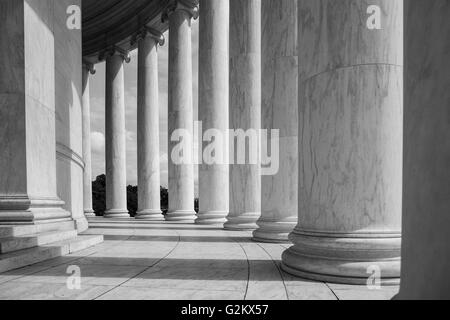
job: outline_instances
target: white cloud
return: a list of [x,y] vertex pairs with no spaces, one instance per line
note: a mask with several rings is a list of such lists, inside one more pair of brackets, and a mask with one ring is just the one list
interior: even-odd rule
[[93,153],[104,153],[105,147],[105,137],[103,133],[99,132],[92,132],[91,135],[91,149]]
[[136,133],[131,131],[127,131],[126,134],[126,138],[128,142],[132,142],[136,141],[137,137],[137,134]]

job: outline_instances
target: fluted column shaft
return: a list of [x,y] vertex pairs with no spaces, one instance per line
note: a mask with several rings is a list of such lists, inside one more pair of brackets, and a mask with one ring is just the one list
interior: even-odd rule
[[95,216],[92,204],[92,171],[91,148],[91,138],[90,115],[90,75],[93,70],[90,65],[83,64],[82,77],[82,90],[83,88],[82,97],[82,141],[84,166],[83,181],[83,196],[84,212],[86,216]]
[[160,172],[159,127],[159,99],[158,76],[158,58],[157,49],[158,41],[149,35],[139,41],[138,52],[138,107],[137,114],[138,118],[137,127],[138,161],[138,210],[136,218],[150,220],[163,220],[163,216],[160,207]]
[[[274,129],[279,131],[279,142],[271,135],[266,143],[269,147],[274,143],[279,143],[279,155],[272,149],[272,161],[279,161],[278,170],[262,177],[262,208],[261,216],[257,223],[259,227],[254,233],[254,240],[269,242],[283,242],[288,241],[288,236],[297,224],[298,206],[298,105],[297,98],[298,94],[297,33],[297,0],[262,0],[262,67],[262,128],[269,132]],[[277,166],[272,162],[274,170]]]
[[[203,135],[209,131],[214,134],[220,132],[224,138],[227,138],[228,120],[229,76],[228,58],[229,0],[200,0],[201,13],[200,17],[199,70],[199,117],[202,122]],[[227,195],[229,191],[229,183],[227,159],[210,159],[203,157],[203,163],[199,169],[199,212],[196,224],[224,224],[229,208]],[[209,141],[203,143],[204,147],[213,142],[216,149],[221,147],[221,152],[217,150],[215,156],[221,155],[226,156],[226,145],[228,138],[221,141]]]
[[[259,130],[261,126],[261,0],[230,0],[230,7],[230,118],[230,129],[247,131],[248,130]],[[261,214],[261,169],[259,163],[251,163],[250,156],[246,158],[246,164],[238,164],[235,156],[230,167],[230,189],[229,193],[230,211],[225,224],[225,229],[252,230],[257,228],[256,222]],[[248,139],[245,140],[247,153],[252,153]],[[255,155],[259,162],[259,149]]]
[[376,28],[379,23],[369,24],[368,3],[357,0],[340,1],[330,0],[301,0],[298,2],[299,85],[299,224],[291,235],[292,247],[283,254],[283,270],[310,279],[343,283],[366,284],[372,272],[381,276],[380,283],[395,284],[399,283],[402,192],[403,78],[403,0],[378,0],[381,23],[380,29]]
[[450,84],[449,72],[450,68],[449,50],[450,44],[450,3],[445,0],[425,1],[405,0],[405,116],[403,202],[403,225],[401,283],[399,299],[417,299],[421,300],[450,299],[450,221],[449,217],[450,209],[450,122],[449,118]]
[[113,54],[106,58],[106,99],[105,115],[106,123],[105,127],[106,131],[106,208],[105,217],[129,217],[127,206],[126,173],[126,138],[125,115],[124,86],[124,58],[118,54]]
[[[169,127],[169,208],[166,219],[170,221],[180,221],[193,222],[196,218],[194,208],[194,183],[193,148],[193,122],[192,71],[191,28],[191,13],[183,7],[178,6],[169,16],[169,30],[170,34],[169,45],[169,109],[168,113]],[[176,160],[179,155],[180,159]]]

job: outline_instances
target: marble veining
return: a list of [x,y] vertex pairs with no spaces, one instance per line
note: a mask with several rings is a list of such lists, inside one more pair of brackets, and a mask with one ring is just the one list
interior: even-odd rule
[[[194,118],[193,109],[192,86],[192,62],[191,55],[192,51],[191,38],[191,16],[188,12],[178,9],[169,16],[169,28],[170,32],[169,47],[169,98],[168,107],[169,131],[169,212],[165,219],[170,220],[195,221],[194,200],[194,167],[192,162],[187,164],[177,164],[172,161],[172,152],[180,141],[172,141],[172,135],[176,130],[183,129],[193,137],[193,122]],[[193,143],[192,139],[186,143],[185,148],[189,148],[190,152],[185,149],[186,155],[189,153],[193,154]]]
[[[261,126],[261,4],[261,0],[230,0],[230,110],[229,129],[258,130]],[[230,165],[230,189],[229,193],[230,209],[225,228],[232,229],[257,229],[256,223],[261,213],[261,170],[259,164],[251,164],[239,165]]]
[[[254,238],[263,241],[288,241],[288,236],[297,223],[298,215],[298,97],[297,23],[297,3],[293,0],[272,1],[268,0],[262,0],[262,7],[262,113],[262,128],[269,130],[279,130],[279,168],[275,175],[262,176],[261,197],[261,216],[257,223],[259,227],[254,233]],[[272,138],[266,144],[271,146]]]
[[[228,51],[229,35],[229,0],[202,0],[200,3],[201,11],[199,31],[200,32],[199,49],[199,89],[199,120],[202,121],[203,134],[210,129],[219,130],[226,137],[229,121],[229,55]],[[225,164],[209,164],[205,163],[199,166],[199,212],[196,223],[201,224],[225,223],[229,210],[229,166]],[[226,153],[228,140],[226,139],[221,147],[224,155]],[[208,144],[203,143],[202,151]]]

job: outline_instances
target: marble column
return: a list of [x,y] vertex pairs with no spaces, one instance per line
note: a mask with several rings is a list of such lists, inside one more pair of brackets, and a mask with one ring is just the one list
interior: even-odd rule
[[196,213],[194,209],[194,176],[193,153],[193,123],[194,119],[192,89],[192,61],[191,38],[191,19],[197,15],[197,9],[187,6],[179,0],[167,13],[170,34],[169,45],[169,93],[168,110],[169,132],[169,209],[165,220],[172,221],[194,222],[196,218]]
[[358,0],[337,1],[332,0],[300,0],[298,4],[299,84],[299,223],[289,238],[295,245],[283,253],[283,269],[292,274],[316,280],[352,284],[367,284],[371,277],[379,277],[381,284],[398,284],[400,268],[402,189],[403,79],[403,0],[379,0],[369,3]]
[[70,213],[63,209],[64,203],[57,197],[56,168],[55,101],[55,37],[51,31],[54,21],[52,0],[41,0],[38,5],[31,6],[30,1],[16,0],[5,0],[0,2],[0,122],[0,224],[37,224],[72,220]]
[[138,164],[138,210],[136,218],[154,221],[160,221],[164,220],[161,209],[160,192],[160,153],[159,132],[160,128],[159,123],[159,97],[158,74],[158,44],[164,45],[164,37],[156,31],[144,29],[140,34],[140,38],[138,44],[138,109],[137,114],[138,120],[137,124]]
[[[225,159],[227,148],[228,139],[216,140],[219,132],[226,139],[228,126],[229,72],[228,62],[229,0],[200,0],[201,12],[200,16],[199,65],[199,116],[203,129],[202,138],[205,134],[212,140],[204,143],[202,150],[207,150],[208,145],[213,144],[216,149],[214,154],[203,158],[202,164],[199,169],[199,212],[196,222],[198,224],[225,224],[229,208],[227,195],[229,191],[228,159]],[[208,136],[208,132],[213,134],[214,138]]]
[[126,172],[126,138],[125,115],[124,86],[124,60],[128,59],[119,51],[114,49],[106,54],[106,94],[105,98],[106,104],[105,110],[106,152],[106,207],[105,218],[129,218],[127,207]]
[[85,216],[90,217],[96,216],[95,215],[92,204],[92,172],[91,149],[91,139],[90,106],[90,74],[95,74],[95,70],[93,65],[88,63],[83,63],[82,78],[82,119],[82,136],[84,168],[83,177],[83,196],[84,212]]
[[449,115],[450,97],[450,79],[449,75],[450,65],[449,53],[450,43],[450,2],[445,0],[425,1],[405,0],[405,99],[404,172],[403,186],[404,190],[401,286],[398,299],[419,299],[423,300],[450,299],[450,195],[450,119]]
[[[230,129],[235,130],[241,129],[251,135],[249,129],[258,132],[261,127],[261,0],[230,0],[230,104],[229,115]],[[225,228],[231,230],[257,230],[256,222],[261,214],[261,170],[259,162],[259,143],[255,142],[258,150],[250,149],[251,144],[247,138],[245,142],[247,153],[245,164],[239,164],[236,157],[244,155],[236,154],[238,139],[234,139],[234,146],[230,146],[230,152],[234,155],[230,167],[229,203],[230,207]],[[255,157],[258,161],[249,161]]]
[[[273,173],[268,169],[268,174],[262,176],[262,201],[261,216],[257,223],[259,228],[253,233],[254,240],[266,242],[288,242],[288,236],[297,224],[298,206],[298,107],[297,98],[298,94],[297,33],[297,0],[262,0],[262,67],[262,128],[270,131],[274,129],[279,131],[279,140],[273,142],[279,144],[279,154],[271,154],[273,161],[278,160],[278,171]],[[273,137],[270,134],[266,145],[271,146]],[[271,167],[275,170],[277,166],[272,162]]]

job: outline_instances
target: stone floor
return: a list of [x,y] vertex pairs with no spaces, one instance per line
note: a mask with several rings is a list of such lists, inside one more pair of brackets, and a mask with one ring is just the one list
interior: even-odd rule
[[[390,299],[398,292],[398,287],[386,287],[379,290],[369,290],[365,287],[351,286],[308,281],[292,277],[280,270],[280,256],[287,245],[257,243],[250,240],[250,233],[225,231],[215,227],[168,223],[152,223],[129,220],[107,220],[96,218],[91,220],[89,234],[102,234],[106,237],[104,243],[80,252],[9,272],[0,275],[0,299],[125,299],[140,300],[145,299],[170,300],[187,299],[191,300],[216,299],[248,300],[269,299],[294,300],[321,299],[325,300]],[[68,271],[69,266],[78,266],[81,271],[81,288],[70,290],[67,284],[70,275]]]

